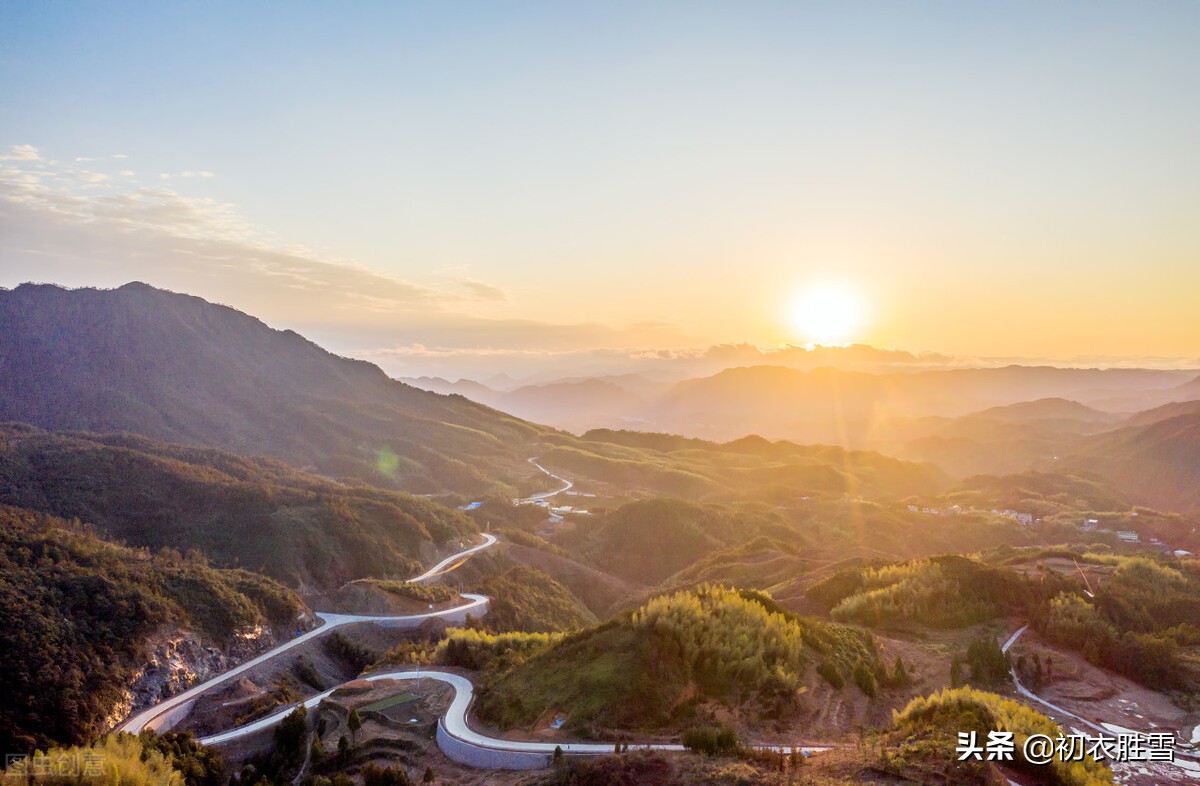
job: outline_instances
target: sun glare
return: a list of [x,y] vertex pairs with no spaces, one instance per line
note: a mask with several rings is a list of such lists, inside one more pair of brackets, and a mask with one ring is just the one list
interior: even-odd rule
[[793,302],[788,313],[789,326],[808,342],[827,345],[847,343],[856,337],[854,333],[861,328],[865,315],[865,306],[862,298],[852,290],[844,286],[832,284],[825,284],[813,287],[800,294]]

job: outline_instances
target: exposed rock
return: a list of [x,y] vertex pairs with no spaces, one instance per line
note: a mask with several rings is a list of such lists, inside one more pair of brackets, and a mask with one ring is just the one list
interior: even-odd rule
[[162,701],[223,672],[274,647],[277,642],[276,635],[262,625],[236,632],[224,650],[213,646],[206,646],[198,634],[190,630],[174,629],[160,634],[149,642],[150,649],[145,666],[131,676],[123,693],[123,699],[114,706],[105,720],[105,727],[111,729],[132,713]]

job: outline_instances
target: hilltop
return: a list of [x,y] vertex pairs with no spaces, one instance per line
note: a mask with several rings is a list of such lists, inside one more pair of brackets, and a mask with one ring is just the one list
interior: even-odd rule
[[511,648],[513,644],[479,635],[451,639],[445,652],[450,662],[465,665],[464,655],[488,668],[478,710],[482,718],[504,727],[529,726],[551,709],[564,713],[572,729],[592,734],[606,728],[649,729],[680,726],[700,720],[719,708],[745,704],[747,718],[781,719],[801,712],[802,687],[816,679],[828,680],[838,688],[857,679],[869,696],[878,690],[878,679],[886,678],[873,637],[850,628],[793,616],[762,594],[706,585],[695,590],[657,597],[632,613],[551,642],[511,669],[497,671],[496,660],[479,657],[482,651]]

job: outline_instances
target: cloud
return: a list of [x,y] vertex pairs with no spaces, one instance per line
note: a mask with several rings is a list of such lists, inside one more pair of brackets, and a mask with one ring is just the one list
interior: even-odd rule
[[500,287],[481,281],[470,279],[460,279],[457,283],[472,294],[476,299],[500,302],[508,301],[508,296],[506,291]]
[[195,171],[191,170],[185,170],[178,173],[160,173],[158,177],[162,180],[169,180],[174,178],[203,179],[207,179],[215,177],[214,173],[206,170]]
[[112,155],[110,158],[122,160],[127,159],[130,157],[126,154],[118,153]]
[[[118,181],[104,173],[45,162],[30,148],[0,170],[0,284],[20,284],[35,269],[39,278],[67,285],[117,286],[133,279],[206,297],[285,324],[398,325],[415,314],[425,318],[445,313],[449,308],[504,291],[484,282],[473,282],[472,298],[454,289],[441,289],[400,279],[342,260],[327,259],[307,249],[289,245],[247,219],[234,205],[210,198],[182,195],[164,184],[149,186],[138,183],[131,170],[121,170]],[[205,179],[208,175],[193,171],[192,176]]]
[[92,184],[101,183],[108,180],[109,176],[106,174],[88,170],[76,169],[69,169],[65,171],[73,177],[83,183]]
[[42,161],[38,148],[31,145],[14,145],[8,153],[0,154],[0,161]]

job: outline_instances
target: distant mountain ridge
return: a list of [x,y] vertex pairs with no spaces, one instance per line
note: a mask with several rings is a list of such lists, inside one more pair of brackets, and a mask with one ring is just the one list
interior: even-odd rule
[[329,476],[350,476],[415,492],[513,493],[513,478],[523,472],[529,446],[545,430],[459,397],[437,395],[391,380],[375,365],[333,355],[291,331],[274,330],[251,316],[201,299],[133,283],[114,290],[78,289],[28,284],[0,293],[0,420],[20,421],[51,429],[138,433],[164,441],[210,446],[250,455],[268,455]]

